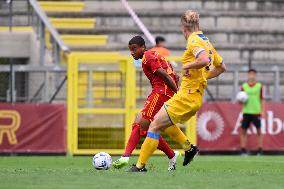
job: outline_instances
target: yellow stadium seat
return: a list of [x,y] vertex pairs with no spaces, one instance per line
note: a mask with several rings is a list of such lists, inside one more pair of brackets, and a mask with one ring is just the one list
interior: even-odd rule
[[77,46],[94,45],[106,45],[107,43],[108,36],[106,35],[61,35],[61,37],[66,45]]
[[42,9],[47,12],[79,12],[83,11],[85,5],[84,2],[73,2],[55,1],[41,1],[39,3]]
[[[30,26],[13,26],[12,28],[12,32],[33,32],[33,28]],[[6,26],[1,26],[0,28],[0,32],[9,32],[10,28]]]
[[49,18],[50,21],[55,28],[60,29],[93,29],[95,26],[96,20],[92,18]]

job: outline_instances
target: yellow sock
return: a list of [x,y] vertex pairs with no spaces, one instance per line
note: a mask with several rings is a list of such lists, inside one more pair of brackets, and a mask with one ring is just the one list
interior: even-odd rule
[[184,133],[182,132],[180,128],[175,125],[171,126],[165,129],[165,133],[171,137],[174,141],[179,143],[182,147],[183,149],[187,151],[188,150],[191,148],[191,145],[188,139]]
[[148,132],[145,140],[142,145],[140,155],[138,159],[138,161],[136,165],[139,168],[141,168],[145,166],[147,162],[150,157],[154,152],[157,148],[159,143],[159,139],[160,135],[156,133],[150,132]]

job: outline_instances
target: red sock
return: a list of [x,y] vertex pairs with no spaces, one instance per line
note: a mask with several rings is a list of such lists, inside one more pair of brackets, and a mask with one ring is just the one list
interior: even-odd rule
[[172,159],[175,155],[174,151],[172,150],[168,144],[163,138],[161,135],[159,141],[158,149],[162,151],[167,155],[169,159]]
[[134,149],[135,149],[140,140],[140,125],[137,123],[133,123],[132,127],[132,131],[130,136],[128,140],[128,142],[126,146],[125,151],[123,155],[125,157],[129,157],[132,153]]

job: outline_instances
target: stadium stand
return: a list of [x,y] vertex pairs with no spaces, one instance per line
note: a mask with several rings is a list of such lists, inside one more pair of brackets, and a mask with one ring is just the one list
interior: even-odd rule
[[[283,22],[281,22],[283,15],[282,7],[283,2],[279,1],[244,1],[241,0],[237,1],[178,1],[174,3],[170,1],[144,1],[142,4],[141,1],[129,1],[134,8],[138,15],[153,34],[154,35],[162,35],[166,37],[170,48],[175,55],[180,55],[184,47],[184,40],[179,30],[179,18],[183,10],[190,8],[195,8],[200,11],[202,18],[202,28],[219,50],[228,63],[247,63],[250,57],[252,63],[267,63],[271,64],[280,63],[284,59],[283,50],[283,44],[284,40],[283,36],[284,28]],[[86,7],[85,11],[81,12],[59,13],[48,13],[51,17],[62,18],[68,17],[79,18],[96,18],[97,29],[60,29],[59,32],[65,34],[107,34],[109,37],[109,45],[106,49],[109,50],[126,51],[125,42],[134,34],[141,34],[135,23],[121,5],[119,1],[105,1],[85,1]],[[86,48],[81,48],[78,50],[105,50],[105,47],[89,46]],[[261,11],[257,7],[262,7]]]
[[[130,4],[154,36],[161,35],[165,36],[168,42],[168,46],[173,55],[181,55],[184,49],[184,45],[185,41],[179,31],[179,24],[180,14],[186,9],[195,8],[201,13],[202,21],[201,25],[205,32],[209,37],[225,60],[227,64],[245,66],[249,65],[254,66],[261,67],[269,65],[274,65],[282,66],[284,58],[283,49],[284,51],[283,39],[284,26],[282,21],[283,13],[283,1],[266,1],[262,0],[246,1],[241,0],[235,1],[220,1],[216,0],[204,1],[178,1],[173,3],[172,1],[139,1],[129,0]],[[118,51],[124,54],[128,54],[127,48],[125,44],[130,37],[138,34],[143,35],[119,1],[108,1],[85,1],[85,10],[81,12],[57,13],[48,13],[49,16],[59,18],[96,18],[96,28],[92,29],[59,29],[60,33],[66,35],[83,34],[88,35],[93,34],[104,35],[108,35],[108,44],[104,46],[92,45],[76,47],[71,47],[71,49],[81,51]],[[231,88],[223,85],[220,96],[225,97],[230,99]],[[224,83],[232,83],[232,75],[222,79]],[[271,97],[268,92],[268,98],[273,98],[273,94]],[[214,95],[219,92],[215,91]],[[229,81],[225,80],[229,77]]]

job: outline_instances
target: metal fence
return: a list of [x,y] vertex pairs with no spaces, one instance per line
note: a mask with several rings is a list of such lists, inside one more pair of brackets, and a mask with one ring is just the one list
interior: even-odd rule
[[[6,65],[0,64],[0,102],[10,102],[11,96],[9,95],[14,94],[14,102],[66,102],[66,69],[65,65],[36,66],[34,65],[14,65],[12,72],[9,64]],[[83,100],[86,102],[84,106],[89,107],[96,106],[93,100],[106,102],[117,101],[123,96],[122,80],[123,82],[123,73],[120,71],[108,69],[104,69],[91,70],[87,68],[80,68],[85,79],[87,79],[89,84],[84,91],[85,95]],[[245,70],[234,70],[230,65],[228,71],[221,76],[208,82],[208,89],[205,94],[205,100],[209,101],[224,100],[234,101],[236,93],[238,92],[242,83],[246,81],[247,74]],[[258,80],[263,84],[264,88],[265,99],[272,101],[284,101],[284,70],[279,68],[267,70],[258,70]],[[142,107],[145,99],[151,90],[149,82],[142,71],[138,69],[136,72],[136,91],[137,97],[136,101],[138,107]],[[13,81],[15,86],[13,93],[10,92],[10,82]],[[94,87],[96,88],[95,93],[93,93]],[[96,78],[100,78],[100,80],[94,79]]]
[[[238,70],[230,69],[221,76],[208,82],[208,88],[206,96],[207,100],[228,100],[235,101],[236,93],[240,90],[240,86],[247,80],[247,70]],[[272,69],[271,70],[271,66],[267,66],[267,69],[261,69],[261,66],[256,66],[257,71],[258,69],[257,78],[258,82],[262,83],[264,92],[264,99],[271,101],[279,101],[284,100],[284,70],[279,68],[280,67]]]
[[[53,101],[54,96],[56,95],[56,102],[65,102],[66,98],[65,85],[65,80],[66,70],[64,66],[42,66],[20,65],[14,65],[12,72],[9,65],[1,65],[0,68],[0,102],[11,102],[11,94],[13,95],[13,102],[33,102],[37,103],[48,102]],[[10,93],[10,82],[14,82],[15,86],[13,91],[14,92]]]

